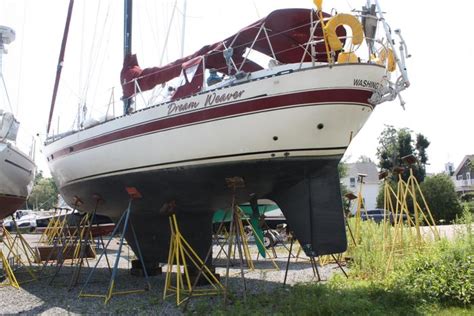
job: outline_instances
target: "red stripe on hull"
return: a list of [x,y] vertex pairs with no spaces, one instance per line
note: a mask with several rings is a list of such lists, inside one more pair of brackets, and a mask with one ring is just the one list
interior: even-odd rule
[[372,94],[372,91],[349,89],[331,89],[296,93],[252,100],[195,111],[170,117],[166,117],[155,121],[117,131],[81,142],[75,145],[59,150],[47,158],[50,159],[55,159],[68,154],[100,145],[131,137],[136,137],[145,134],[186,125],[193,124],[215,119],[221,119],[236,115],[244,115],[265,110],[274,110],[280,108],[297,105],[325,103],[357,103],[370,105],[368,100]]
[[21,207],[23,203],[25,203],[26,199],[25,197],[9,196],[4,195],[0,195],[0,220],[10,215],[20,208]]

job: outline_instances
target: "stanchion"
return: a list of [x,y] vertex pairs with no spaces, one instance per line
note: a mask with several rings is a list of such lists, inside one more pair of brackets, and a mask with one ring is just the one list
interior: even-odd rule
[[[107,304],[114,295],[118,295],[142,293],[151,289],[151,285],[149,281],[148,275],[135,231],[133,225],[130,220],[130,214],[132,210],[132,203],[134,200],[142,197],[136,188],[132,187],[127,187],[126,189],[129,196],[130,197],[128,206],[126,210],[122,215],[120,219],[117,223],[111,236],[104,249],[108,249],[111,242],[123,223],[123,230],[122,230],[117,253],[108,289],[106,294],[85,293],[85,289],[86,289],[92,276],[96,270],[105,252],[101,254],[95,265],[89,274],[79,294],[79,297],[87,297],[104,298],[104,304]],[[146,285],[144,289],[137,289],[122,291],[114,291],[115,287],[115,281],[118,271],[118,266],[121,256],[122,248],[124,244],[125,235],[129,226],[131,230],[137,251],[138,258],[142,266],[146,282]]]

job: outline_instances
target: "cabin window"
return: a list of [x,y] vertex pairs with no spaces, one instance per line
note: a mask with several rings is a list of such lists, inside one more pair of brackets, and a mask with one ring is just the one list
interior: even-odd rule
[[356,185],[356,179],[353,177],[351,177],[350,180],[350,187],[355,187]]
[[457,180],[463,180],[463,175],[462,174],[457,176]]

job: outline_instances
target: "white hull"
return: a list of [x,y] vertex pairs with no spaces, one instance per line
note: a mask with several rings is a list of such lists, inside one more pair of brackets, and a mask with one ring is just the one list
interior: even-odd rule
[[19,151],[17,148],[10,144],[0,143],[0,194],[22,197],[26,198],[31,190],[36,167],[33,161],[28,157]]
[[[381,83],[385,75],[385,69],[376,65],[360,64],[345,64],[331,67],[322,66],[231,86],[143,110],[67,136],[46,146],[45,150],[51,171],[60,188],[73,182],[132,172],[198,165],[285,157],[340,156],[367,120],[373,109],[367,100],[375,89],[371,86],[363,87],[355,84],[355,80],[360,79],[373,83]],[[230,96],[228,101],[215,102],[214,96]],[[250,110],[232,111],[249,103]],[[362,99],[356,94],[365,93]],[[351,100],[351,93],[357,97]]]
[[0,220],[12,213],[23,205],[32,188],[36,167],[33,161],[28,157],[22,153],[15,147],[11,144],[0,142]]

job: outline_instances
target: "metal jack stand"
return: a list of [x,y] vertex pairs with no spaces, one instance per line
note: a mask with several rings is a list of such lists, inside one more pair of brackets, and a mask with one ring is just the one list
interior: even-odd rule
[[9,233],[7,229],[3,228],[3,242],[6,247],[8,251],[5,257],[8,261],[12,257],[15,267],[13,267],[18,277],[19,272],[17,268],[23,267],[29,275],[30,275],[31,279],[20,281],[20,283],[24,283],[37,280],[35,273],[35,269],[33,265],[34,262],[38,262],[38,257],[34,250],[31,247],[28,242],[24,237],[20,230],[14,217],[13,216],[13,221],[16,233],[14,237]]
[[[58,218],[57,222],[58,224],[51,238],[48,242],[53,242],[53,247],[48,250],[48,254],[46,259],[40,271],[40,276],[42,276],[45,271],[48,264],[51,260],[51,265],[55,268],[54,272],[49,281],[47,285],[51,285],[54,280],[61,270],[64,263],[66,257],[70,254],[72,249],[71,244],[73,241],[74,236],[71,235],[71,229],[67,221],[67,214],[65,214],[63,219]],[[75,197],[73,212],[71,214],[77,209],[77,206],[83,203],[78,197]],[[41,257],[41,251],[40,252],[40,260],[44,260]]]
[[[81,271],[85,259],[87,266],[89,266],[87,252],[92,249],[91,245],[94,243],[91,232],[92,228],[93,221],[94,221],[99,203],[103,202],[102,198],[95,194],[96,204],[94,210],[89,218],[87,214],[86,221],[81,222],[83,227],[79,227],[80,237],[78,243],[76,247],[76,254],[78,254],[78,259],[75,266],[71,279],[68,290],[70,290],[77,284],[80,277]],[[111,269],[107,253],[104,247],[103,252],[105,255],[106,260],[109,271],[111,271]]]
[[[183,313],[186,313],[188,304],[190,300],[194,293],[194,289],[195,289],[200,279],[202,273],[203,273],[205,263],[208,261],[212,254],[214,243],[215,242],[212,242],[210,247],[201,267],[199,267],[197,276],[196,277],[189,293],[188,298],[185,303],[183,307]],[[217,236],[217,242],[218,244],[224,252],[230,261],[230,255],[229,257],[225,251],[224,246],[224,245],[219,243],[218,238],[219,233],[224,229],[225,217],[226,219],[227,211],[222,218],[222,219],[216,234]],[[224,295],[228,295],[226,293],[228,289],[223,287],[224,292]],[[219,279],[219,283],[222,287],[222,285]]]
[[310,260],[312,267],[314,276],[318,278],[318,282],[322,281],[321,276],[320,278],[319,270],[317,266],[317,264],[315,260],[315,258],[313,255],[311,258],[310,256]]
[[4,280],[0,280],[0,286],[0,287],[9,286],[19,289],[19,284],[11,267],[8,261],[8,260],[4,254],[2,249],[0,249],[0,262],[2,265],[1,267],[3,271],[3,273],[0,277],[4,278],[3,277],[7,279],[9,281],[6,283],[1,283]]
[[228,300],[228,289],[229,273],[232,250],[234,238],[238,252],[240,261],[240,268],[241,276],[243,284],[244,292],[244,303],[246,300],[246,281],[243,269],[244,264],[243,259],[240,230],[238,228],[236,221],[238,218],[236,215],[237,207],[235,198],[237,189],[245,187],[244,180],[239,177],[235,177],[231,178],[226,178],[226,182],[229,188],[231,188],[233,193],[231,206],[232,214],[230,225],[229,234],[228,252],[227,250],[228,257],[226,267],[226,277],[225,286],[226,290],[224,294],[224,306],[227,306]]
[[348,278],[348,276],[346,272],[343,268],[340,262],[333,253],[332,255],[331,253],[331,255],[333,259],[337,264],[340,270],[342,271],[346,278]]
[[[99,297],[104,298],[104,304],[107,304],[114,295],[119,295],[140,293],[151,290],[151,285],[149,281],[148,275],[135,231],[133,225],[130,220],[130,214],[132,210],[132,201],[142,197],[136,188],[132,187],[127,187],[126,189],[130,198],[128,207],[117,223],[113,231],[109,240],[105,246],[104,251],[100,256],[95,265],[89,274],[79,294],[79,297]],[[118,270],[118,266],[121,255],[122,248],[124,244],[125,235],[129,226],[130,226],[133,237],[137,250],[139,259],[141,263],[146,281],[146,287],[143,289],[139,289],[114,292],[116,278]],[[123,223],[123,230],[122,230],[118,249],[108,289],[106,294],[97,294],[85,293],[84,291],[87,287],[91,278],[104,254],[106,250],[121,226]]]
[[[182,235],[179,229],[175,213],[169,216],[171,235],[171,240],[167,265],[167,269],[163,299],[171,295],[166,293],[172,292],[176,294],[176,302],[177,306],[187,300],[193,295],[217,295],[225,291],[224,287],[206,265],[204,261],[199,257]],[[202,274],[207,281],[214,289],[195,289],[198,279]],[[188,259],[199,271],[193,285],[191,285],[191,278],[189,274],[188,263]],[[171,278],[173,265],[176,265],[176,286],[173,286]],[[181,267],[183,267],[184,273],[184,281],[181,272]],[[188,292],[188,296],[182,299],[180,297]],[[186,286],[184,283],[186,280]]]
[[358,197],[351,192],[350,192],[346,194],[345,193],[345,197],[349,202],[349,206],[347,212],[344,209],[344,218],[346,227],[349,232],[351,239],[355,247],[357,244],[354,235],[348,221],[348,213],[350,213],[351,206],[351,202],[356,199]]
[[[0,287],[11,286],[15,288],[19,289],[19,284],[11,267],[8,258],[4,254],[2,245],[4,240],[2,236],[0,236],[0,262],[1,266],[2,274],[0,274]],[[5,278],[9,281],[6,283],[2,283]],[[4,227],[2,229],[4,233],[6,230]]]
[[[219,258],[222,252],[226,257],[227,258],[229,258],[229,253],[228,255],[225,249],[226,242],[229,240],[229,234],[224,224],[225,218],[226,220],[227,215],[230,210],[227,210],[224,215],[222,219],[221,223],[213,238],[213,244],[215,243],[219,248],[219,250],[216,256],[215,255],[215,259]],[[220,235],[222,234],[225,236],[224,240],[221,244],[220,239]]]
[[367,175],[365,174],[360,174],[359,172],[358,177],[358,182],[360,183],[357,198],[357,206],[355,214],[355,221],[354,238],[356,243],[355,246],[357,246],[360,242],[360,233],[361,227],[360,229],[362,218],[362,211],[364,211],[366,219],[367,218],[368,218],[367,212],[365,208],[365,203],[363,202],[364,200],[362,192],[363,186],[365,184],[364,179]]
[[[293,232],[291,232],[291,241],[285,269],[285,274],[284,278],[283,287],[286,286],[287,277],[290,263],[290,260],[292,256],[292,252],[293,246],[295,240],[295,236]],[[310,257],[309,258],[309,262],[310,261],[314,276],[318,278],[318,282],[322,281],[321,277],[320,276],[316,261],[314,256]],[[301,251],[301,246],[300,249]]]
[[285,273],[283,285],[284,286],[286,285],[287,277],[290,261],[292,254],[292,250],[294,242],[294,237],[292,232],[291,234],[291,241],[288,256],[286,265],[285,269]]

